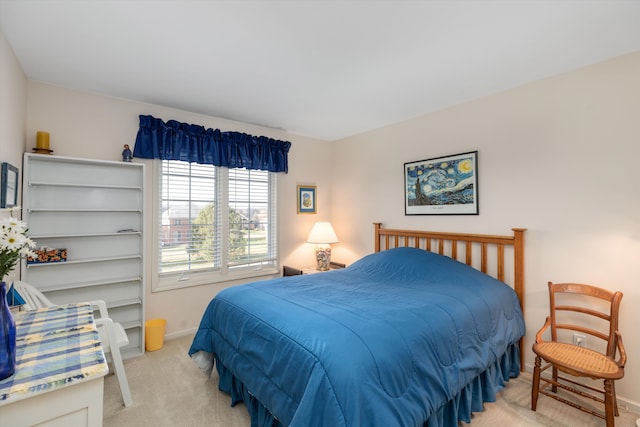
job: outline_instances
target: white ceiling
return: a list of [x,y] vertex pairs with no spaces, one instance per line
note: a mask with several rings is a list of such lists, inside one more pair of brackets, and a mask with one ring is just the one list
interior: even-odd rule
[[640,1],[536,0],[399,1],[335,0],[261,1],[37,0],[0,0],[0,27],[29,79],[67,88],[145,102],[284,130],[293,133],[330,141],[397,122],[640,49]]

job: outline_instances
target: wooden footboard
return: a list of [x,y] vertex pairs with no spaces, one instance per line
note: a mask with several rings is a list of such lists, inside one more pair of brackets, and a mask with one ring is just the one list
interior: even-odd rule
[[[374,223],[375,229],[375,252],[392,248],[410,246],[438,253],[460,261],[513,287],[519,299],[521,307],[524,314],[524,236],[525,228],[512,228],[513,235],[509,236],[424,231],[393,229],[382,228],[382,223]],[[520,346],[521,370],[524,370],[524,339],[521,339]],[[506,253],[513,252],[512,264]]]

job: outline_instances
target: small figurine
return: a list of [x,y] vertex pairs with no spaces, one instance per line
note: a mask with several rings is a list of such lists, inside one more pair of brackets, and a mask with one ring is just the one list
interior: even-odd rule
[[131,162],[133,156],[128,144],[126,144],[124,145],[124,149],[122,152],[122,158],[124,162]]

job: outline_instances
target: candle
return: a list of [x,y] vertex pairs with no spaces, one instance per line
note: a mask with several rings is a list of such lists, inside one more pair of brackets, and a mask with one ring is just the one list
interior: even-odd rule
[[49,138],[50,136],[48,132],[38,131],[37,134],[37,140],[36,147],[37,149],[41,149],[48,150],[49,148]]

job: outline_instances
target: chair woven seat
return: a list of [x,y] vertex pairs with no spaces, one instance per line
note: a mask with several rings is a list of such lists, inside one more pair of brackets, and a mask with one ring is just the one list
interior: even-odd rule
[[559,366],[563,366],[572,370],[576,370],[580,371],[586,376],[590,376],[595,373],[595,377],[602,378],[618,379],[623,377],[624,373],[616,363],[615,361],[603,354],[593,350],[575,345],[561,342],[543,342],[535,344],[533,349],[535,353],[542,356],[545,360],[550,361]]

